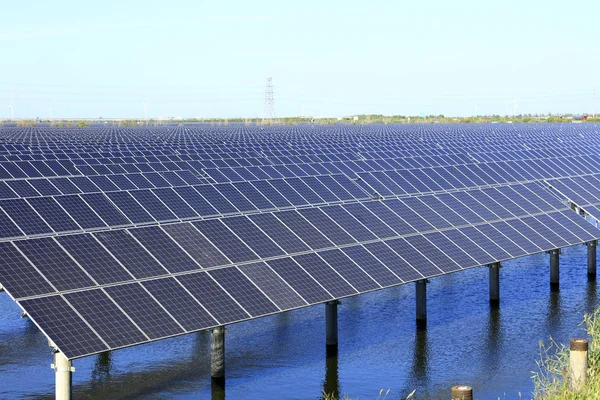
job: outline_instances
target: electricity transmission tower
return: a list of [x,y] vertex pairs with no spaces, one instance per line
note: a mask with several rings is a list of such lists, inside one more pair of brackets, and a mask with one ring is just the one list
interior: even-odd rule
[[266,81],[265,91],[264,110],[263,123],[271,123],[275,118],[274,99],[272,79],[271,77],[268,77]]

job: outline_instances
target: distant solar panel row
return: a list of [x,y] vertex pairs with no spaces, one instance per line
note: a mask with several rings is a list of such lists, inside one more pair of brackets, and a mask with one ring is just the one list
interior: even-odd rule
[[370,198],[355,183],[344,176],[330,176],[284,179],[253,182],[241,182],[233,184],[193,185],[169,188],[77,194],[0,200],[0,217],[4,222],[0,228],[0,237],[7,238],[122,226],[136,224],[197,218],[281,208],[331,203]]

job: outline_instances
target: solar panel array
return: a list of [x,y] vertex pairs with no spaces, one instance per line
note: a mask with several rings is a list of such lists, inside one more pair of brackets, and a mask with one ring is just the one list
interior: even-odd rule
[[20,127],[5,125],[0,129],[0,284],[68,358],[75,358],[289,310],[461,270],[598,239],[600,231],[570,209],[573,202],[594,216],[600,209],[600,154],[594,125],[407,125],[263,126],[187,124],[152,127],[116,127],[97,124],[86,128]]

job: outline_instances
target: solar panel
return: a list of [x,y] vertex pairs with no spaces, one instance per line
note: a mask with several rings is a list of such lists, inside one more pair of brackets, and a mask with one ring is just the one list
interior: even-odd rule
[[112,348],[117,348],[144,342],[149,339],[134,323],[107,295],[101,288],[96,290],[68,293],[63,296],[72,306],[87,322],[100,337],[100,338]]
[[208,273],[211,277],[253,317],[270,314],[280,311],[278,307],[236,268],[226,268],[213,270]]
[[150,253],[166,268],[172,273],[176,272],[191,271],[199,268],[199,265],[168,235],[160,227],[154,226],[152,227],[139,228],[129,230],[130,234],[136,238],[144,247]]
[[168,272],[137,240],[126,231],[113,230],[115,231],[99,232],[93,235],[118,261],[127,266],[127,270],[137,278],[143,278],[163,275]]
[[224,324],[249,318],[250,316],[234,299],[225,292],[217,282],[204,272],[180,276],[177,279],[214,317],[220,324]]
[[56,291],[37,269],[23,255],[12,243],[4,242],[0,244],[0,258],[5,261],[0,264],[0,272],[2,275],[2,281],[4,288],[10,292],[13,297],[18,298],[52,293]]
[[260,262],[240,266],[239,269],[267,296],[282,310],[291,309],[307,305],[307,302],[300,297],[294,290],[265,263]]
[[183,333],[184,329],[179,325],[177,321],[168,314],[140,284],[136,283],[126,285],[112,286],[105,288],[106,292],[113,300],[131,319],[150,339],[155,339]]
[[186,251],[200,266],[205,268],[226,265],[231,262],[197,229],[192,224],[186,223],[184,224],[177,224],[165,225],[163,228],[176,243]]
[[254,260],[258,259],[260,257],[238,237],[219,220],[207,220],[205,221],[194,222],[194,226],[206,237],[230,260],[235,263]]
[[[98,336],[61,296],[49,296],[51,297],[38,298],[22,301],[21,304],[27,311],[30,317],[54,342],[64,352],[72,357],[77,357],[104,351],[108,350],[108,346]],[[68,329],[69,335],[61,334],[64,329]]]
[[141,282],[145,289],[156,298],[160,298],[160,303],[178,322],[185,330],[190,331],[198,330],[217,325],[218,323],[197,301],[188,291],[173,278],[167,278]]
[[128,280],[134,277],[90,234],[72,235],[58,237],[56,240],[99,285],[119,282]]
[[[600,178],[600,159],[596,146],[575,146],[571,133],[544,125],[544,131],[522,127],[498,130],[428,126],[417,132],[413,127],[337,126],[327,133],[321,128],[295,127],[235,127],[190,125],[183,129],[168,125],[161,127],[110,129],[92,127],[62,131],[42,126],[36,134],[14,127],[0,132],[0,239],[0,283],[68,357],[77,357],[291,309],[600,238],[600,231],[569,209],[569,200],[600,218]],[[582,129],[585,138],[593,138],[592,133]]]
[[5,212],[18,226],[25,234],[30,235],[49,233],[53,232],[51,228],[25,200],[21,199],[16,199],[12,200],[0,200],[0,206]]
[[14,242],[19,249],[53,285],[57,290],[62,291],[93,286],[96,284],[88,275],[56,242],[53,238],[42,238],[33,240]]
[[333,299],[331,295],[291,258],[284,258],[270,261],[266,263],[282,278],[304,299],[310,304],[322,302]]
[[28,200],[29,203],[35,210],[54,231],[58,232],[75,231],[80,229],[79,225],[75,222],[53,198],[49,197],[40,197],[38,198],[32,198]]

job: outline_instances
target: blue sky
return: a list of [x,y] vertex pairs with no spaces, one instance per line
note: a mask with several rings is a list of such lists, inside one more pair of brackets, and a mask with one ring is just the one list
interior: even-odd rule
[[517,97],[517,112],[592,112],[592,91],[595,86],[600,98],[600,29],[597,24],[600,2],[583,0],[575,6],[563,1],[375,1],[368,2],[334,1],[283,2],[279,1],[167,1],[132,0],[89,2],[65,0],[45,1],[36,0],[4,2],[0,14],[0,119],[10,116],[9,104],[13,103],[15,117],[49,117],[51,106],[54,118],[81,117],[144,117],[143,102],[147,102],[148,116],[221,117],[263,117],[265,77],[273,77],[277,116],[306,115],[351,115],[356,113],[469,115],[474,114],[504,114],[513,97]]

